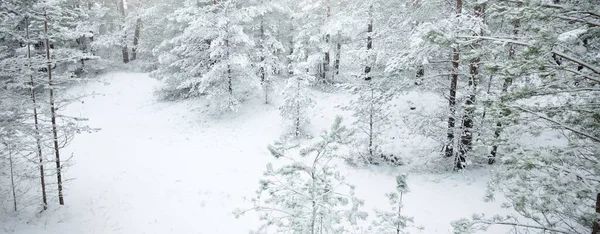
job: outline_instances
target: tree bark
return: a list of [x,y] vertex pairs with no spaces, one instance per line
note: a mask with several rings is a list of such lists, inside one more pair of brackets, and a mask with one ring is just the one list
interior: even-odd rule
[[[597,217],[595,220],[594,218],[594,223],[593,227],[592,234],[600,234],[600,221]],[[600,193],[597,194],[596,203],[596,216],[599,217],[600,217]]]
[[375,110],[373,102],[374,100],[374,88],[370,86],[373,84],[369,84],[369,86],[371,93],[371,100],[369,114],[369,153],[371,157],[370,159],[373,160],[374,156],[373,152],[374,134],[374,114]]
[[31,47],[29,29],[30,24],[29,17],[26,17],[26,28],[27,50],[27,56],[29,64],[30,80],[30,87],[31,97],[33,108],[34,126],[36,142],[37,151],[36,152],[38,157],[39,163],[40,178],[42,195],[42,200],[43,210],[47,210],[47,202],[46,189],[43,159],[40,135],[39,127],[39,123],[37,109],[37,104],[35,88],[35,84],[32,72],[33,66],[31,60]]
[[[460,55],[458,47],[452,48],[452,71],[450,88],[449,105],[448,127],[447,134],[447,143],[445,147],[445,157],[450,157],[454,156],[454,130],[456,122],[455,118],[456,112],[456,95],[459,72]],[[456,17],[460,16],[462,9],[462,0],[456,0],[456,10],[457,12]]]
[[373,41],[372,37],[373,29],[373,21],[372,14],[373,8],[374,7],[370,6],[369,11],[369,21],[367,29],[367,65],[365,68],[365,80],[368,81],[372,79],[371,72],[372,69],[369,63],[371,58],[370,53],[373,47]]
[[300,117],[301,113],[300,112],[300,108],[301,108],[299,100],[300,96],[300,92],[301,84],[299,79],[296,79],[297,84],[296,97],[296,113],[295,130],[295,134],[296,138],[298,138],[300,134]]
[[[128,63],[130,61],[129,59],[129,55],[128,48],[126,40],[126,35],[123,31],[122,44],[122,51],[123,61],[124,63]],[[124,0],[120,0],[119,3],[119,7],[123,18],[123,22],[122,29],[126,28],[125,27],[125,5]]]
[[51,121],[52,126],[53,142],[57,175],[58,197],[60,205],[64,205],[63,191],[62,182],[60,154],[58,139],[58,131],[56,121],[56,113],[54,95],[54,90],[52,78],[52,62],[50,54],[50,49],[48,31],[48,19],[46,11],[45,13],[44,30],[45,38],[45,42],[47,63],[48,81],[50,97],[50,101]]
[[13,153],[11,144],[10,146],[9,144],[9,151],[8,149],[9,159],[10,173],[11,187],[13,199],[13,207],[15,212],[17,212],[18,208],[17,207],[17,200],[14,173]]
[[338,38],[338,41],[336,47],[336,52],[335,59],[334,63],[335,75],[339,75],[340,68],[341,54],[341,49],[342,47],[339,36]]
[[141,26],[141,19],[138,18],[136,21],[133,44],[132,53],[132,59],[130,60],[136,60],[137,58],[137,53],[139,41]]
[[[325,39],[326,46],[326,50],[324,54],[324,60],[322,66],[322,70],[321,77],[323,82],[326,83],[328,82],[328,76],[330,68],[330,59],[331,61],[329,48],[330,40],[330,34],[326,34]],[[329,5],[327,8],[327,18],[330,18],[331,14],[331,8]]]
[[264,24],[264,20],[261,19],[260,24],[260,37],[261,41],[260,45],[261,49],[260,60],[261,64],[259,70],[261,80],[261,84],[264,84],[266,77],[265,66],[264,62],[265,60],[265,56],[266,50],[264,42],[265,37]]
[[[465,113],[463,117],[462,126],[461,142],[456,160],[456,169],[464,169],[468,152],[472,150],[473,145],[474,117],[476,97],[477,87],[479,79],[479,68],[480,58],[476,57],[471,60],[469,65],[470,69],[470,78],[468,84],[470,94],[465,103]],[[484,5],[478,5],[474,7],[474,13],[477,18],[483,18],[484,9]],[[476,32],[476,36],[482,36],[482,32]],[[479,47],[476,43],[473,47],[477,48]]]

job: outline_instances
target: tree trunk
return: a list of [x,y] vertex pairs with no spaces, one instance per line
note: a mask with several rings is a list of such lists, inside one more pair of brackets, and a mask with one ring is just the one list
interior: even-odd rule
[[[600,220],[597,218],[596,218],[593,226],[592,234],[600,234]],[[600,217],[600,193],[597,194],[596,203],[596,217],[599,217]]]
[[45,38],[45,42],[47,63],[48,81],[50,97],[50,101],[51,121],[52,126],[53,142],[57,174],[58,197],[60,205],[64,205],[62,182],[60,155],[60,152],[58,140],[58,133],[56,121],[56,113],[54,95],[54,89],[52,79],[52,62],[50,54],[50,48],[48,36],[48,19],[46,11],[45,13],[44,30]]
[[423,83],[424,79],[424,67],[423,65],[419,65],[417,69],[415,84],[416,85],[421,85]]
[[317,179],[314,171],[316,169],[313,165],[313,170],[311,173],[311,177],[312,185],[310,193],[311,194],[312,204],[312,208],[311,227],[311,234],[316,234],[316,226],[317,212],[318,208],[316,202],[316,182],[315,182]]
[[447,133],[447,144],[445,147],[445,157],[450,157],[454,156],[454,132],[456,120],[455,121],[456,109],[456,96],[458,77],[459,62],[460,56],[458,48],[453,48],[452,69],[452,73],[450,89],[449,104],[448,128]]
[[[472,150],[473,144],[473,139],[474,117],[476,97],[477,87],[478,82],[479,78],[479,67],[480,59],[481,58],[477,57],[472,59],[469,65],[470,69],[470,78],[468,84],[469,89],[471,93],[465,103],[465,113],[463,117],[462,125],[461,144],[459,148],[459,154],[456,160],[456,169],[464,169],[468,152]],[[477,5],[474,9],[474,13],[476,17],[481,18],[483,17],[484,5]],[[477,36],[482,36],[482,31],[476,33]],[[478,45],[474,45],[475,48],[479,47]]]
[[[447,134],[447,143],[445,147],[445,157],[450,157],[454,156],[454,130],[456,122],[455,118],[456,110],[456,95],[459,72],[460,55],[458,47],[452,48],[452,71],[450,88],[449,105],[448,127]],[[456,0],[456,17],[459,17],[462,11],[462,0]]]
[[365,68],[365,80],[368,81],[372,79],[372,77],[370,74],[372,69],[369,63],[370,63],[371,55],[370,53],[373,47],[373,38],[372,40],[373,25],[372,12],[373,8],[374,7],[370,6],[369,13],[369,21],[367,29],[367,65]]
[[[130,61],[129,58],[129,54],[126,39],[126,35],[123,31],[122,44],[122,51],[123,61],[124,63],[128,63]],[[122,29],[126,28],[125,27],[124,25],[125,23],[125,5],[124,0],[120,0],[119,3],[119,7],[123,18],[123,22]]]
[[12,145],[9,145],[8,148],[9,159],[10,173],[11,187],[13,199],[13,207],[15,212],[17,212],[18,208],[17,205],[16,186],[15,184],[14,171],[13,156]]
[[336,58],[334,62],[335,75],[339,75],[340,66],[341,54],[341,48],[342,46],[338,37],[338,41],[336,47],[336,53],[335,58]]
[[228,87],[228,91],[231,96],[233,96],[233,88],[232,79],[233,79],[232,75],[232,71],[231,66],[229,61],[230,59],[230,54],[229,49],[230,51],[229,44],[229,40],[227,39],[225,40],[226,54],[226,58],[228,59],[227,66]]
[[369,152],[371,159],[371,161],[374,157],[373,149],[374,135],[374,114],[375,110],[373,102],[374,100],[374,88],[373,88],[370,83],[369,89],[370,87],[371,95],[369,115]]
[[134,35],[133,45],[132,52],[132,59],[130,60],[136,60],[137,58],[137,53],[139,41],[141,26],[141,19],[138,18],[136,22],[135,30]]
[[293,25],[294,19],[295,18],[291,17],[290,29],[290,33],[289,41],[290,49],[287,62],[288,62],[288,75],[291,76],[294,74],[293,61],[292,57],[294,53],[294,29]]
[[[401,214],[402,208],[403,193],[400,193],[399,199],[398,210],[398,220],[401,220],[402,216]],[[400,234],[401,233],[401,229],[400,222],[398,222],[396,228],[396,234]]]
[[[496,124],[496,128],[494,131],[494,139],[495,143],[492,147],[492,149],[488,158],[488,164],[494,164],[496,160],[498,147],[498,143],[497,142],[503,129],[503,125],[501,121],[502,120],[498,120]],[[505,96],[507,92],[509,87],[512,83],[512,77],[506,77],[503,84],[502,88],[502,92],[500,101],[502,105],[505,101],[506,97]],[[515,45],[511,43],[509,50],[509,59],[514,59],[515,53]],[[514,24],[513,34],[516,36],[518,35],[520,23],[518,19]],[[508,115],[503,110],[500,114],[501,117],[505,117]]]
[[297,84],[296,103],[296,113],[295,130],[295,134],[296,138],[298,138],[300,134],[300,117],[301,113],[300,112],[300,108],[301,108],[299,100],[300,98],[300,90],[301,86],[300,81],[299,79],[296,79]]
[[261,84],[264,84],[266,78],[265,65],[264,63],[265,59],[266,48],[265,47],[265,40],[264,42],[265,37],[264,24],[264,20],[261,19],[260,24],[260,40],[261,38],[260,46],[261,50],[260,59],[261,64],[259,70],[260,75],[261,79]]
[[[330,59],[331,61],[329,48],[330,38],[330,34],[326,34],[325,39],[326,46],[326,50],[324,54],[324,60],[322,66],[322,71],[321,76],[323,84],[328,82],[328,78],[330,67]],[[327,8],[327,18],[329,19],[331,15],[331,8],[329,5]]]
[[26,17],[26,28],[27,50],[27,56],[29,64],[30,82],[30,86],[31,98],[33,107],[34,127],[36,138],[37,155],[39,162],[39,166],[41,186],[43,207],[43,211],[47,209],[47,202],[46,189],[44,169],[42,151],[39,127],[38,115],[37,110],[37,104],[35,88],[35,83],[33,77],[32,71],[33,67],[31,60],[31,50],[29,30],[29,17]]

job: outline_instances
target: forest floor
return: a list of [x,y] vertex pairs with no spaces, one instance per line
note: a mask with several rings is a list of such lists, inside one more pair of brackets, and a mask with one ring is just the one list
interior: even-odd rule
[[[128,234],[147,233],[178,233],[239,234],[246,233],[259,225],[258,215],[251,213],[236,220],[232,212],[237,208],[244,208],[250,205],[244,198],[253,196],[266,164],[272,159],[266,146],[281,137],[283,130],[277,105],[265,105],[258,101],[250,101],[237,114],[217,117],[208,115],[202,106],[192,100],[176,102],[158,101],[155,92],[160,83],[143,73],[111,73],[101,77],[99,81],[72,88],[69,92],[95,95],[84,98],[83,102],[72,104],[65,109],[67,115],[89,118],[88,125],[102,130],[78,135],[63,154],[73,156],[73,165],[66,170],[65,177],[73,179],[66,183],[66,207],[51,206],[48,211],[35,215],[21,215],[15,219],[0,219],[0,233],[59,233],[63,234],[122,233]],[[482,202],[489,173],[481,170],[472,170],[461,173],[411,173],[407,179],[411,190],[404,198],[405,207],[403,214],[414,217],[415,223],[426,229],[412,233],[451,233],[451,221],[478,213],[496,214],[504,212],[499,205]],[[385,194],[395,189],[395,174],[407,170],[402,167],[384,167],[346,170],[348,181],[356,186],[357,196],[365,200],[365,210],[370,211],[374,208],[389,209]],[[315,91],[317,103],[311,128],[315,136],[322,129],[328,128],[339,111],[336,106],[346,101],[346,96]],[[506,230],[489,230],[485,233],[505,233]]]

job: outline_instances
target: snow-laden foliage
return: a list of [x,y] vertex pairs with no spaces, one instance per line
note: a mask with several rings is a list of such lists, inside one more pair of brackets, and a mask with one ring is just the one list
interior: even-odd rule
[[[254,233],[269,233],[266,228],[275,227],[277,233],[314,234],[348,233],[357,222],[366,218],[367,214],[359,209],[364,203],[354,195],[354,187],[346,182],[342,174],[336,170],[335,159],[341,158],[342,150],[350,143],[348,140],[352,132],[342,124],[342,117],[337,117],[330,130],[322,133],[319,140],[315,143],[300,149],[297,156],[294,150],[287,149],[284,143],[276,143],[269,146],[269,150],[281,166],[268,164],[257,193],[257,197],[253,199],[253,205],[252,209],[260,214],[260,219],[265,223]],[[245,213],[240,211],[238,215]]]
[[[490,192],[488,199],[492,200],[495,193],[500,191],[508,200],[505,206],[514,210],[526,220],[510,217],[485,218],[479,215],[471,221],[458,222],[458,232],[467,233],[470,228],[486,228],[492,225],[512,225],[517,231],[526,229],[535,233],[589,233],[597,219],[595,204],[600,187],[598,162],[600,161],[598,108],[600,75],[598,67],[598,59],[593,56],[600,51],[598,45],[599,25],[597,16],[590,16],[589,10],[598,11],[598,6],[592,1],[581,1],[576,4],[568,1],[551,3],[539,1],[511,3],[495,1],[488,4],[489,13],[493,21],[510,20],[512,30],[501,31],[483,39],[506,45],[508,59],[491,61],[489,67],[491,72],[501,78],[502,87],[492,108],[495,126],[494,139],[498,142],[487,150],[503,156],[499,159],[501,167],[496,170],[489,186]],[[549,134],[561,135],[556,141],[545,144],[532,144],[518,140],[530,136],[540,136]]]
[[396,176],[396,191],[391,193],[385,194],[389,200],[391,207],[390,211],[384,211],[376,210],[376,216],[377,218],[374,222],[371,228],[374,233],[385,234],[400,234],[409,233],[404,230],[408,227],[412,226],[414,222],[412,217],[406,216],[402,214],[402,208],[404,207],[403,200],[403,196],[411,190],[408,187],[406,174]]
[[285,87],[282,92],[283,103],[280,109],[280,114],[285,120],[291,124],[293,131],[293,135],[297,138],[305,133],[305,125],[310,122],[310,117],[308,116],[308,112],[314,105],[314,101],[311,95],[309,87],[309,82],[310,76],[300,70],[297,70],[292,77],[288,79]]
[[[388,152],[382,152],[382,147],[386,142],[387,131],[392,125],[390,118],[391,107],[390,102],[395,94],[389,88],[389,83],[385,80],[378,78],[349,86],[349,92],[355,96],[344,109],[352,111],[355,120],[352,125],[357,133],[355,136],[355,142],[357,158],[350,160],[359,163],[377,164],[386,162]],[[393,164],[401,164],[402,162],[394,160]]]

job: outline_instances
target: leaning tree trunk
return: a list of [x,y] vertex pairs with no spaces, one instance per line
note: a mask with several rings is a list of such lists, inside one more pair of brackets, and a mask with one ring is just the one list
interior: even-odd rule
[[[470,94],[465,103],[465,113],[463,117],[462,124],[462,131],[460,143],[459,152],[456,159],[456,169],[464,169],[466,161],[467,154],[472,150],[473,144],[474,118],[477,87],[479,76],[479,68],[480,58],[476,57],[471,60],[469,65],[470,69],[470,78],[468,84],[469,89],[471,93]],[[477,5],[474,9],[474,13],[477,18],[482,18],[484,13],[484,9],[483,5]],[[476,33],[476,36],[482,36],[482,31]],[[478,44],[473,47],[478,47]]]
[[[124,63],[128,63],[130,61],[129,56],[128,48],[126,40],[126,35],[127,34],[123,33],[122,42],[122,51],[123,61]],[[123,18],[123,22],[122,29],[126,28],[125,27],[125,5],[124,0],[120,0],[119,4],[119,8],[121,12],[121,14]]]
[[60,154],[60,150],[58,140],[58,132],[56,120],[56,113],[54,93],[54,88],[52,78],[52,62],[50,54],[50,49],[48,31],[48,19],[46,11],[45,14],[44,29],[45,39],[46,55],[47,61],[48,83],[50,96],[50,100],[51,122],[52,126],[53,142],[57,174],[58,197],[60,205],[64,205],[62,181]]
[[34,127],[36,138],[36,151],[39,163],[40,178],[41,184],[42,198],[43,206],[43,210],[47,210],[47,202],[46,189],[43,159],[40,135],[39,124],[37,109],[37,102],[36,97],[35,84],[32,72],[33,67],[31,60],[31,50],[29,30],[29,17],[26,17],[26,28],[27,50],[27,55],[29,64],[30,80],[30,86],[31,98],[33,106]]
[[133,44],[132,52],[132,56],[131,60],[136,60],[137,58],[137,54],[139,41],[141,24],[141,19],[138,18],[136,21]]
[[[457,46],[452,49],[452,71],[450,88],[449,103],[448,125],[447,134],[447,143],[445,147],[445,157],[450,157],[454,156],[454,146],[455,138],[454,133],[456,121],[455,117],[456,113],[456,98],[457,86],[459,73],[460,54]],[[462,0],[456,0],[457,12],[456,18],[460,16],[462,9]]]

